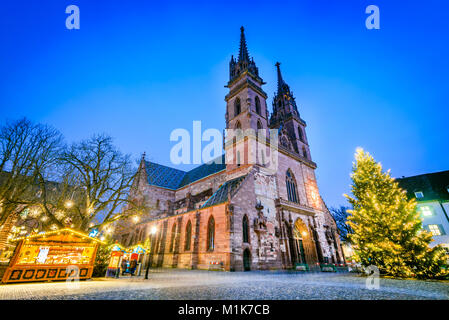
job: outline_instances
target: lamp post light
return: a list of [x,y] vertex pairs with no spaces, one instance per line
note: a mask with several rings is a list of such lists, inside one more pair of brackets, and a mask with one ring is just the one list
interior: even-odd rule
[[67,200],[68,201],[65,201],[64,205],[67,209],[71,209],[69,208],[73,207],[74,203],[72,200]]
[[[153,241],[150,240],[150,249],[148,255],[147,266],[145,275],[145,279],[148,279],[149,272],[150,266],[150,261],[153,260],[149,258],[152,258],[154,245]],[[157,228],[156,226],[152,226],[150,230],[150,232],[152,236],[153,239],[154,237],[154,236],[157,232]]]

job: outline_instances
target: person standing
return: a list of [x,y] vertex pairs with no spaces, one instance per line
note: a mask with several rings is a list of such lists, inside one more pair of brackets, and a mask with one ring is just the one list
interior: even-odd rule
[[130,266],[130,272],[131,276],[135,276],[134,275],[136,269],[137,263],[137,261],[133,259],[132,261],[131,259]]

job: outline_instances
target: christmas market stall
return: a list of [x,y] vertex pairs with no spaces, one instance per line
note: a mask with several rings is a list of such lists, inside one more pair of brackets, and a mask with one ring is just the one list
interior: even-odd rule
[[123,275],[127,274],[134,275],[140,275],[143,262],[146,251],[141,245],[137,245],[126,249],[119,245],[120,244],[115,244],[111,250],[111,256],[106,276],[111,277],[117,277],[119,272]]
[[146,251],[143,246],[139,245],[136,245],[130,249],[131,253],[130,252],[131,259],[129,260],[133,261],[133,259],[136,263],[135,262],[136,268],[135,273],[136,275],[140,275],[144,261],[144,259]]
[[58,230],[42,233],[16,239],[17,245],[8,267],[5,272],[2,279],[2,283],[67,280],[67,278],[86,279],[91,277],[98,247],[102,242],[83,233],[67,228]]
[[111,254],[108,267],[107,270],[106,277],[117,277],[119,276],[121,261],[123,255],[126,250],[124,248],[117,244],[116,244],[112,247],[111,252]]

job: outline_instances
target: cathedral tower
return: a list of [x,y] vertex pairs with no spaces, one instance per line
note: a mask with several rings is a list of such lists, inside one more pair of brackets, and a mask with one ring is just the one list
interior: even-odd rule
[[[226,86],[230,92],[225,96],[226,105],[226,129],[238,130],[239,129],[246,133],[248,129],[253,129],[256,134],[260,130],[264,130],[268,137],[268,113],[266,100],[268,95],[262,90],[263,81],[261,77],[254,61],[249,55],[243,27],[241,27],[239,54],[237,60],[232,55],[229,67],[229,81]],[[255,148],[251,147],[252,143],[248,141],[248,136],[243,139],[235,138],[234,142],[228,140],[227,144],[225,145],[228,169],[234,169],[244,164],[252,164],[256,162],[255,157]]]
[[280,145],[298,154],[305,159],[311,161],[310,151],[305,130],[306,124],[304,120],[302,120],[299,114],[295,99],[292,92],[286,82],[283,80],[280,68],[280,64],[278,61],[275,65],[277,69],[277,91],[273,99],[273,112],[270,119],[270,128],[275,128],[279,129]]

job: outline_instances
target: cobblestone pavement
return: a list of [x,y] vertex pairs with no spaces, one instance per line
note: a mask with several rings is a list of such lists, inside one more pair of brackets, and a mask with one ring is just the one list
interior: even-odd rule
[[79,282],[79,288],[69,287],[65,282],[0,285],[0,299],[105,299],[110,300],[119,299],[249,299],[360,299],[449,299],[449,282],[380,279],[380,288],[376,290],[368,290],[365,284],[366,278],[347,273],[323,273],[271,272],[239,272],[231,273],[193,270],[157,270],[151,272],[149,281],[140,277],[113,279],[98,278],[93,280]]

